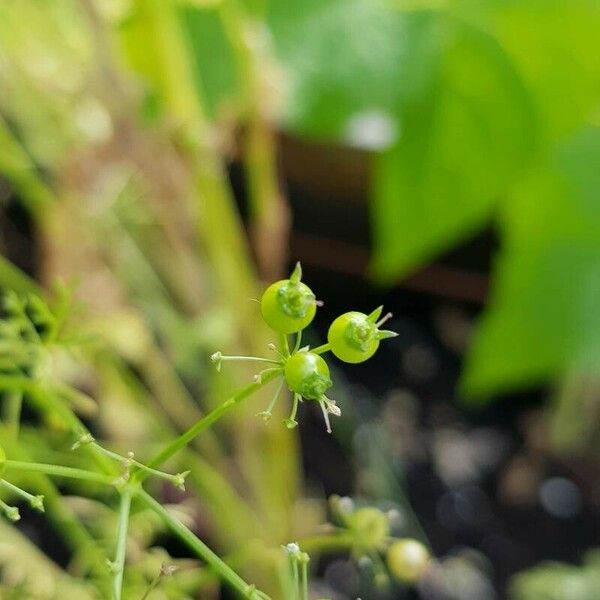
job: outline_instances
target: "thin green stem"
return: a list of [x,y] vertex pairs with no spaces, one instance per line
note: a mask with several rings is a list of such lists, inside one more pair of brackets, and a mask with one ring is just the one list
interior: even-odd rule
[[12,470],[26,472],[36,472],[48,475],[94,482],[108,485],[112,485],[114,478],[106,475],[81,469],[58,465],[12,460],[6,460],[6,470]]
[[126,553],[127,540],[127,536],[129,525],[129,520],[133,491],[131,487],[126,487],[121,493],[121,498],[119,512],[119,517],[117,531],[117,538],[114,564],[112,566],[114,571],[113,584],[113,590],[114,600],[121,600]]
[[301,398],[300,394],[294,393],[292,403],[292,409],[289,417],[283,420],[284,423],[288,429],[292,429],[296,427],[298,423],[297,424],[296,418],[299,402]]
[[250,356],[221,355],[220,358],[221,361],[241,361],[260,362],[269,363],[273,364],[280,365],[280,362],[272,359]]
[[266,410],[259,413],[257,416],[262,416],[264,420],[269,420],[272,415],[272,411],[281,393],[285,380],[286,379],[282,378],[276,389],[275,393]]
[[282,333],[283,334],[279,334],[279,342],[281,351],[284,357],[286,358],[290,356],[290,351],[289,347],[288,336],[287,335]]
[[264,593],[260,592],[246,582],[205,544],[177,519],[163,506],[143,490],[139,489],[136,494],[141,503],[156,513],[171,530],[182,541],[203,560],[209,565],[219,578],[226,582],[243,597],[250,600],[258,594],[262,597],[269,598]]
[[93,446],[102,454],[112,459],[125,465],[132,465],[143,471],[149,475],[153,475],[166,480],[176,485],[177,476],[172,474],[161,471],[150,467],[134,459],[133,456],[124,456],[105,448],[96,442],[92,442]]
[[0,483],[15,495],[19,496],[24,499],[29,503],[31,507],[41,512],[44,512],[44,507],[43,502],[44,498],[42,495],[36,496],[7,481],[3,479],[0,479]]
[[297,352],[300,348],[302,339],[302,330],[297,333],[296,340],[293,351],[293,353]]
[[290,555],[290,560],[293,580],[294,596],[294,600],[300,600],[300,582],[297,557]]
[[153,590],[155,590],[158,586],[162,578],[162,571],[159,571],[159,572],[155,577],[150,583],[147,588],[142,597],[141,600],[147,600],[147,599]]
[[327,343],[310,350],[310,352],[316,354],[321,354],[331,350],[330,344],[328,343]]
[[7,518],[13,522],[19,521],[21,517],[19,511],[17,507],[11,506],[2,500],[0,500],[0,507],[4,512]]
[[[259,380],[248,385],[240,390],[219,406],[199,420],[152,459],[147,466],[151,468],[156,468],[160,466],[188,444],[198,435],[204,430],[211,426],[222,417],[244,400],[256,392],[279,374],[279,370],[277,369],[270,372],[266,372]],[[143,481],[146,477],[145,473],[138,471],[136,474],[137,481]]]
[[301,600],[309,600],[308,589],[308,564],[307,560],[303,560],[301,564],[300,578],[301,582]]

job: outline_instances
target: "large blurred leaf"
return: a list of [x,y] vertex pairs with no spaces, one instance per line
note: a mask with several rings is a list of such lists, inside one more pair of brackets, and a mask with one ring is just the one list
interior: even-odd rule
[[393,111],[400,100],[411,96],[429,79],[431,67],[428,63],[431,53],[428,45],[437,43],[439,36],[431,35],[431,27],[437,24],[430,13],[406,14],[390,9],[382,2],[370,0],[271,0],[268,18],[273,32],[278,56],[286,68],[289,89],[285,125],[302,134],[321,139],[339,139],[344,137],[350,120],[367,111]]
[[503,213],[502,228],[504,248],[497,265],[495,287],[492,302],[479,327],[467,366],[463,384],[464,390],[472,394],[488,393],[515,386],[558,377],[573,369],[600,370],[600,319],[598,308],[600,293],[600,175],[600,129],[590,127],[559,146],[546,164],[519,187],[512,202],[508,203]]
[[554,141],[572,133],[588,121],[591,114],[597,113],[600,89],[600,53],[598,49],[598,33],[600,29],[600,3],[596,0],[502,0],[489,3],[494,11],[488,18],[500,42],[517,67],[528,88],[536,106],[546,139]]
[[447,24],[450,31],[439,57],[439,74],[416,102],[399,106],[401,137],[396,146],[377,160],[374,179],[373,208],[375,243],[374,272],[378,277],[387,279],[404,273],[481,225],[489,216],[496,200],[507,190],[530,153],[535,132],[535,119],[525,90],[499,44],[490,36],[470,26],[451,21]]

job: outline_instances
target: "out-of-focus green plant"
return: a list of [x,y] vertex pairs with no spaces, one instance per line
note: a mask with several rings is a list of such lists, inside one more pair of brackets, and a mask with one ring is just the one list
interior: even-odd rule
[[549,563],[540,565],[516,575],[512,580],[509,592],[511,600],[592,600],[597,597],[600,584],[600,554],[598,550],[588,552],[581,566],[569,565],[562,563]]

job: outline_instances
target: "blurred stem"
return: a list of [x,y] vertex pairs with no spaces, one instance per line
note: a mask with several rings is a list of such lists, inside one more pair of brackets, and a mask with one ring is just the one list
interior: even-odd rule
[[116,548],[114,564],[112,566],[114,571],[113,586],[114,600],[121,600],[122,596],[122,589],[127,541],[127,536],[129,525],[129,520],[133,489],[126,487],[122,490],[120,501]]
[[301,600],[309,600],[308,581],[308,565],[307,561],[302,561],[300,576],[301,580]]
[[153,43],[152,54],[157,59],[154,72],[158,74],[158,87],[168,114],[183,126],[183,135],[188,144],[190,155],[194,160],[194,199],[199,236],[206,250],[226,302],[244,332],[247,343],[255,337],[256,329],[250,316],[249,307],[242,300],[256,297],[257,293],[248,251],[231,189],[220,157],[215,149],[206,140],[209,136],[211,127],[205,115],[199,85],[194,76],[193,54],[189,47],[187,36],[180,23],[175,2],[164,0],[137,0],[139,18],[143,20],[149,35],[148,42]]
[[243,597],[249,600],[268,599],[266,595],[247,583],[207,546],[164,507],[147,493],[141,489],[137,492],[137,496],[142,503],[156,513],[172,531],[179,538],[202,559],[206,562],[221,579],[226,582]]
[[[159,327],[160,334],[175,345],[177,332],[189,330],[189,323],[174,310],[167,291],[155,270],[130,234],[116,216],[106,212],[99,226],[100,235],[96,236],[114,269],[118,271],[120,276],[136,299],[143,299],[145,307],[154,306],[152,317]],[[145,330],[147,342],[145,350],[135,362],[159,403],[161,407],[178,426],[183,429],[200,416],[197,405],[164,352],[154,340],[153,332]],[[202,446],[212,460],[219,461],[222,457],[222,451],[217,438],[211,435],[202,442]],[[139,323],[144,327],[144,319],[140,316]]]
[[[0,255],[0,285],[5,288],[12,290],[18,293],[33,293],[43,297],[43,292],[36,282],[14,265],[6,258]],[[0,158],[0,172],[3,172],[1,161],[2,159]],[[0,120],[0,137],[1,135],[1,118]],[[1,146],[0,144],[0,155],[1,157]]]
[[298,542],[301,549],[309,554],[324,552],[332,552],[351,549],[356,539],[352,535],[344,533],[339,533],[337,534],[311,537],[303,539]]
[[91,442],[99,452],[121,464],[125,465],[127,464],[132,465],[144,472],[149,476],[154,476],[174,484],[175,475],[151,468],[133,458],[133,453],[129,456],[124,456],[110,450],[109,450],[96,442]]
[[3,409],[3,416],[8,433],[10,435],[17,438],[19,434],[21,414],[23,395],[21,391],[10,391],[5,394]]
[[154,578],[150,583],[147,588],[142,597],[141,600],[147,600],[151,593],[157,588],[161,581],[163,576],[162,569]]
[[289,560],[290,564],[290,568],[292,572],[293,585],[294,591],[294,600],[301,600],[300,595],[300,582],[299,575],[298,562],[296,558],[290,556]]
[[[59,416],[65,424],[77,438],[90,434],[88,429],[68,406],[50,389],[45,388],[40,380],[33,380],[23,376],[12,376],[0,375],[0,390],[15,391],[26,393],[28,398],[42,414],[46,415],[50,413],[54,416]],[[107,473],[115,473],[114,465],[109,459],[96,450],[93,454],[96,463]]]
[[[17,497],[25,500],[31,505],[36,500],[36,496],[26,491],[6,480],[0,478],[0,484],[6,488],[10,492]],[[42,500],[41,509],[38,505],[37,509],[44,513],[43,504],[43,496],[37,497]]]
[[[198,245],[206,254],[219,302],[235,320],[241,346],[252,354],[260,354],[268,340],[265,326],[257,324],[255,307],[249,300],[259,296],[246,239],[222,158],[214,141],[213,128],[204,111],[201,87],[187,32],[180,22],[176,3],[172,0],[135,0],[136,18],[144,33],[144,41],[154,59],[151,72],[144,73],[153,83],[162,101],[167,119],[175,123],[192,165],[191,202],[195,210]],[[278,539],[286,537],[289,530],[291,501],[295,496],[298,480],[296,437],[275,429],[259,434],[245,424],[238,429],[236,442],[239,449],[239,458],[254,495],[263,506],[267,521],[263,530],[272,530]],[[261,442],[261,451],[252,451]]]
[[33,161],[17,138],[11,131],[8,125],[0,114],[0,171],[7,179],[19,194],[22,200],[31,212],[38,215],[47,204],[56,200],[53,192],[41,179]]
[[247,186],[250,204],[251,226],[254,244],[257,253],[262,278],[267,281],[277,279],[281,276],[286,262],[290,215],[288,207],[280,188],[277,167],[277,152],[275,134],[270,124],[271,112],[269,90],[266,84],[270,69],[274,70],[274,60],[269,51],[268,40],[263,31],[264,24],[246,11],[246,7],[236,0],[222,0],[219,6],[219,13],[234,54],[241,83],[246,117],[246,129],[244,137],[244,153]]
[[[266,373],[259,381],[248,385],[240,390],[223,403],[197,422],[169,445],[147,464],[150,468],[156,468],[160,466],[167,460],[192,441],[198,435],[247,398],[258,391],[271,380],[280,375],[280,371],[274,370]],[[145,474],[138,471],[136,474],[136,479],[141,482],[146,478]]]
[[[12,468],[12,465],[18,465],[20,470],[25,471],[30,470],[33,485],[37,491],[43,494],[45,498],[46,513],[50,521],[54,524],[55,530],[67,543],[74,553],[85,559],[85,564],[98,578],[102,589],[108,594],[110,583],[107,570],[104,563],[105,557],[96,542],[62,498],[54,483],[48,477],[51,473],[45,473],[34,468],[21,468],[21,465],[33,466],[39,463],[28,462],[29,456],[22,446],[10,437],[6,436],[4,431],[0,428],[0,437],[9,456],[18,456],[21,460],[7,460],[7,468]],[[54,465],[47,465],[61,471],[60,475],[65,476],[74,470],[64,467],[58,467]],[[98,478],[107,476],[98,475]]]
[[31,462],[12,460],[6,460],[6,470],[13,470],[23,472],[35,472],[47,475],[94,482],[109,485],[113,484],[114,478],[110,476],[105,475],[91,471],[59,465]]

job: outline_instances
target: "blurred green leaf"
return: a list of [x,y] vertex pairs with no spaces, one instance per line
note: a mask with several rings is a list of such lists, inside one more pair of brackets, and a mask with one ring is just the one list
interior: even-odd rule
[[511,202],[505,206],[501,226],[505,245],[495,271],[496,280],[491,306],[483,317],[470,354],[463,380],[463,390],[474,395],[489,393],[564,375],[571,369],[600,370],[600,331],[597,300],[600,296],[600,200],[596,194],[599,186],[600,128],[590,127],[560,145],[542,168],[522,183]]
[[389,279],[405,273],[482,225],[489,218],[495,202],[508,190],[530,154],[535,138],[535,117],[526,92],[510,61],[494,38],[464,23],[449,21],[446,42],[440,50],[438,75],[417,101],[399,107],[401,136],[397,146],[377,159],[374,172],[373,213],[375,240],[374,272],[380,279]]
[[269,5],[268,22],[272,29],[278,57],[285,67],[288,80],[288,99],[285,116],[285,125],[298,133],[318,139],[344,139],[350,119],[368,111],[392,112],[401,99],[406,99],[420,90],[429,78],[430,66],[426,64],[431,55],[429,45],[437,41],[431,30],[438,22],[430,13],[407,14],[392,10],[383,3],[370,0],[272,0]]
[[549,141],[557,141],[581,128],[598,109],[600,72],[600,54],[597,50],[600,25],[600,3],[594,0],[509,0],[488,2],[491,10],[489,22],[503,47],[519,71],[533,98],[545,138]]

